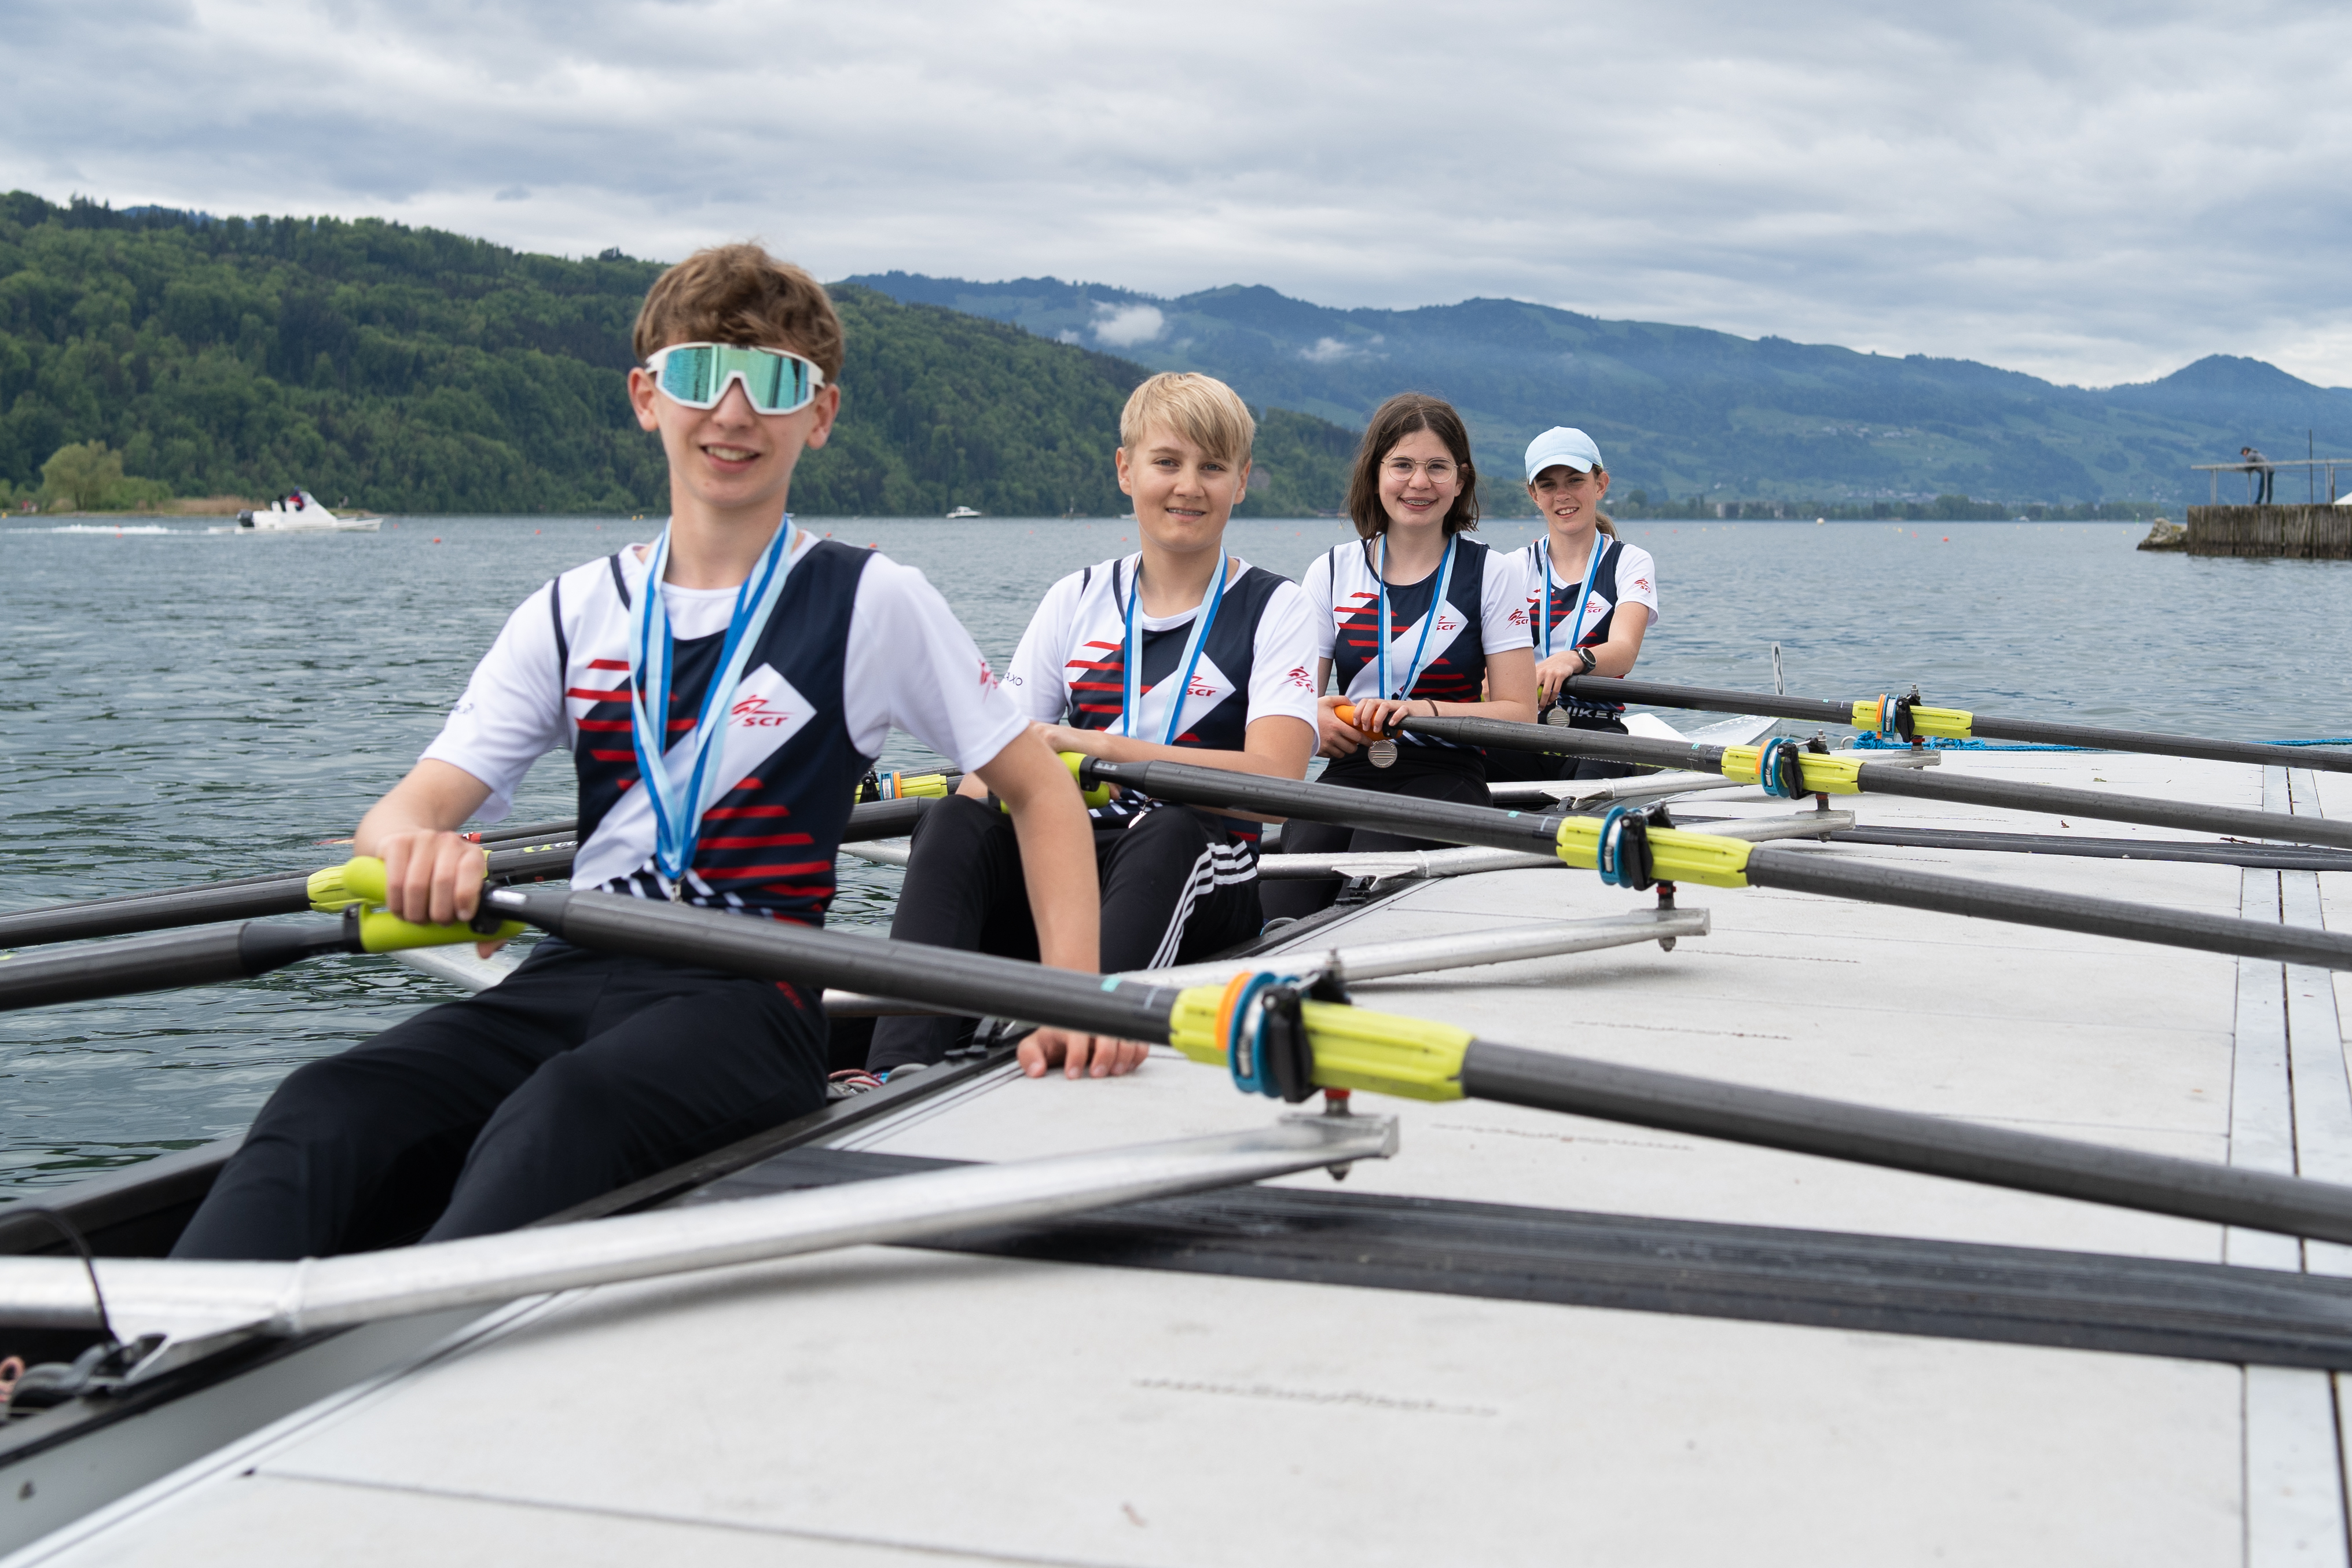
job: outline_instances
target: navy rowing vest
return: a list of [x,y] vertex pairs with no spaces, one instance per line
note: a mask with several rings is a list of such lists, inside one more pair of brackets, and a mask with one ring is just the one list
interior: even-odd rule
[[[704,814],[688,879],[687,902],[819,925],[835,891],[835,860],[857,784],[874,760],[856,750],[845,725],[843,681],[850,619],[869,550],[820,539],[793,566],[734,694],[719,763],[739,776]],[[558,578],[552,607],[564,664],[566,706],[577,732],[572,750],[579,800],[580,883],[658,900],[665,895],[652,866],[648,810],[632,796],[638,780],[625,654],[636,632],[634,600],[618,554]],[[719,632],[674,643],[670,709],[663,749],[691,732],[726,637]],[[619,831],[597,843],[600,830],[632,818],[626,839],[646,841],[642,857],[626,853]],[[565,625],[565,579],[572,579],[578,624]]]

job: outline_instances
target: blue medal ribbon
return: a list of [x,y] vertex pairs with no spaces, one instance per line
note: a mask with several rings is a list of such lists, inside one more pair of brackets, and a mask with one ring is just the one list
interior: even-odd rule
[[632,737],[640,779],[655,818],[656,872],[669,883],[672,899],[681,898],[694,855],[701,818],[711,803],[735,783],[712,765],[722,743],[733,695],[789,575],[799,542],[799,530],[787,514],[757,566],[738,591],[718,666],[706,690],[692,734],[677,748],[667,747],[673,636],[662,590],[670,535],[667,524],[652,549],[639,601],[637,634],[631,650]]
[[[1193,629],[1189,638],[1169,713],[1164,745],[1174,746],[1181,733],[1183,705],[1204,643],[1220,609],[1231,567],[1231,561],[1221,553],[1213,587],[1203,615],[1196,611]],[[1123,661],[1122,703],[1119,733],[1132,738],[1140,718],[1144,693],[1141,685],[1142,649],[1138,632],[1140,563],[1139,555],[1136,574],[1129,584],[1122,646]]]
[[1391,693],[1386,675],[1386,653],[1391,635],[1389,591],[1385,577],[1386,532],[1382,533],[1376,577],[1379,584],[1380,624],[1377,672],[1380,696],[1383,698],[1406,698],[1420,676],[1432,627],[1447,601],[1446,593],[1456,540],[1447,540],[1432,601],[1424,617],[1419,641],[1402,688]]
[[[1569,645],[1572,649],[1577,645],[1599,565],[1605,552],[1607,540],[1597,529],[1581,592],[1577,604],[1576,616]],[[1554,618],[1551,612],[1552,582],[1549,534],[1538,549],[1544,574],[1544,601],[1543,609],[1544,634],[1543,652],[1546,658],[1551,655]]]

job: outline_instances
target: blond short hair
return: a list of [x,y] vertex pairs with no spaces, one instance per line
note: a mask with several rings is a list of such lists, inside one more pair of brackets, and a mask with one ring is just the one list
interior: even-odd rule
[[1202,449],[1211,457],[1236,466],[1250,460],[1255,423],[1245,403],[1227,384],[1213,377],[1194,372],[1161,372],[1150,377],[1137,387],[1126,403],[1120,418],[1121,444],[1132,453],[1152,423],[1160,423]]
[[640,362],[671,343],[705,341],[746,346],[785,348],[806,356],[822,369],[828,382],[838,383],[845,351],[842,322],[823,287],[804,269],[774,257],[758,244],[736,243],[699,250],[661,274],[645,299],[633,331],[633,346]]

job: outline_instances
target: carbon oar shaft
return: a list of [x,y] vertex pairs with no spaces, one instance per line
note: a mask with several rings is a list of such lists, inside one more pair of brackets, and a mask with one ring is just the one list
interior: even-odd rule
[[1746,869],[1751,885],[1791,891],[2288,963],[2352,971],[2352,934],[2269,923],[1920,872],[1878,861],[1859,861],[1763,843],[1751,852]]
[[350,950],[345,923],[337,920],[288,924],[246,924],[192,933],[168,933],[67,952],[0,961],[0,1011],[248,978],[321,953]]
[[[2352,934],[2184,912],[2123,901],[2015,888],[1979,879],[1920,873],[1878,862],[1859,862],[1781,845],[1758,845],[1746,853],[1746,877],[1750,883],[2196,949],[2352,971]],[[1117,783],[1160,799],[1390,831],[1404,836],[1512,850],[1556,852],[1563,815],[1522,813],[1161,762],[1110,762],[1091,758],[1080,766],[1081,784]],[[1448,719],[1413,722],[1518,731],[1550,727]],[[1673,742],[1644,742],[1685,755],[1716,749]]]
[[[1457,1082],[1461,1095],[2042,1194],[2280,1233],[2352,1243],[2352,1188],[2167,1156],[1471,1040],[1462,1050]],[[763,979],[873,990],[962,1013],[989,1014],[1162,1043],[1170,1040],[1181,990],[1068,973],[1015,960],[825,931],[593,892],[503,888],[486,894],[495,907],[583,946],[716,967]],[[1340,1007],[1328,1014],[1362,1019],[1364,1035],[1463,1034]],[[1315,1040],[1319,1072],[1325,1040]]]
[[1167,762],[1117,762],[1090,758],[1080,765],[1080,783],[1112,783],[1160,800],[1391,832],[1403,836],[1521,852],[1554,853],[1561,811],[1537,812],[1474,806],[1331,785],[1276,779]]
[[579,946],[720,968],[762,979],[868,992],[964,1013],[1020,1019],[1163,1043],[1178,988],[1087,975],[980,954],[881,939],[597,892],[508,888],[486,892],[486,903],[502,915],[523,920]]
[[1523,1049],[1479,1040],[1465,1050],[1461,1078],[1465,1096],[1782,1150],[2277,1233],[2352,1242],[2352,1187],[1995,1127]]
[[[1861,763],[1854,785],[1862,792],[2010,809],[2268,840],[2352,848],[2352,821],[2331,820],[2024,782]],[[1402,729],[1465,745],[1553,755],[1587,756],[1654,766],[1720,772],[1727,747],[1558,727],[1469,718],[1406,718]]]
[[[2012,718],[1970,712],[1963,715],[1967,733],[1977,737],[2352,773],[2352,752],[2105,727],[2071,723]],[[1760,693],[1580,675],[1563,683],[1569,695],[1608,704],[1635,703],[1715,712],[1751,714],[1843,726],[1856,725],[1856,705]]]
[[[302,912],[311,907],[307,872],[242,878],[180,889],[76,901],[0,915],[0,948],[112,936]],[[577,852],[570,841],[529,845],[517,841],[525,835],[520,830],[499,839],[485,833],[484,841],[503,844],[489,851],[486,866],[492,881],[544,880],[567,876]],[[843,833],[843,841],[859,841],[908,835],[934,800],[912,798],[855,806]],[[549,829],[570,831],[575,824],[559,822],[530,829],[533,838]]]

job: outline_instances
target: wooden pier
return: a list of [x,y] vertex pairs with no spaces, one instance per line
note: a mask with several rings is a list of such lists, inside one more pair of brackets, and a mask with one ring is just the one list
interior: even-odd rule
[[2272,557],[2311,559],[2352,559],[2352,507],[2324,505],[2214,506],[2187,507],[2187,554],[2209,556]]

